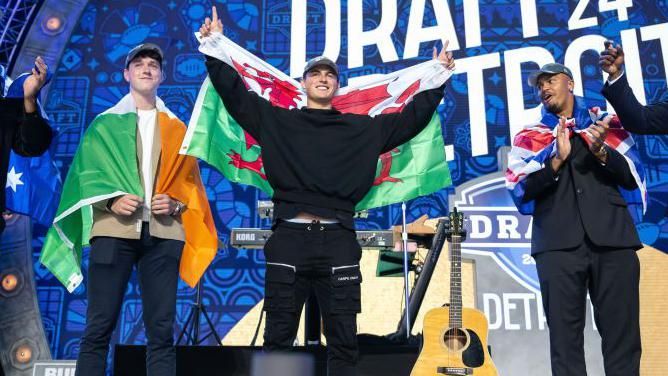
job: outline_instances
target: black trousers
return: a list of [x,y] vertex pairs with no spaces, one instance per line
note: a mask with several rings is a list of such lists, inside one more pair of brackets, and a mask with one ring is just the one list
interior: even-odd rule
[[134,240],[109,237],[96,237],[91,240],[90,261],[88,270],[86,327],[81,341],[76,370],[76,376],[104,376],[111,335],[115,329],[121,308],[125,291],[134,265],[137,267],[143,310],[142,316],[146,330],[147,344],[146,375],[153,376],[175,375],[176,363],[173,334],[176,306],[176,293],[178,281],[179,264],[184,242],[175,240],[163,239],[150,236],[146,222],[139,240]]
[[359,266],[361,251],[354,232],[336,224],[297,224],[286,222],[279,222],[265,247],[265,255],[267,263],[265,283],[265,297],[264,310],[268,313],[264,336],[264,347],[266,351],[288,351],[292,349],[297,333],[300,315],[305,301],[313,291],[322,313],[324,333],[327,340],[328,358],[328,375],[333,376],[356,376],[356,365],[358,358],[357,329],[356,316],[361,310],[360,295],[361,276]]
[[602,339],[602,350],[606,376],[639,376],[641,345],[639,319],[639,281],[640,271],[639,262],[635,249],[604,249],[596,246],[586,239],[581,246],[573,250],[551,251],[534,255],[536,262],[544,309],[549,327],[552,374],[556,376],[575,376],[586,375],[584,351],[584,331],[586,312],[586,297],[588,291],[594,308],[594,319],[599,333]]

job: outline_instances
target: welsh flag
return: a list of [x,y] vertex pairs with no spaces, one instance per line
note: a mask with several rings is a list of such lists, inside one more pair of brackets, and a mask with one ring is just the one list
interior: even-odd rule
[[[132,194],[143,197],[144,193],[140,180],[136,156],[136,127],[137,121],[136,108],[132,96],[128,94],[118,104],[96,117],[85,133],[66,178],[59,206],[52,226],[49,230],[39,259],[71,293],[84,279],[80,268],[82,248],[87,245],[93,220],[93,204],[126,194]],[[181,278],[192,287],[196,285],[215,255],[218,243],[214,222],[204,188],[202,184],[196,158],[178,154],[186,130],[185,126],[164,104],[158,97],[157,105],[161,144],[160,162],[155,192],[166,194],[186,204],[187,208],[181,215],[186,237],[180,267]]]
[[[226,110],[224,105],[208,78],[201,87],[184,141],[179,152],[200,158],[218,169],[231,181],[256,186],[271,196],[272,190],[264,173],[260,146],[249,134],[245,132]],[[357,211],[395,203],[430,194],[452,184],[447,164],[439,117],[436,112],[427,127],[410,141],[379,157],[375,180],[372,188],[357,206]],[[334,108],[345,113],[367,114],[371,116],[399,111],[419,92],[439,87],[453,74],[436,61],[432,60],[390,74],[373,76],[363,84],[352,85],[339,89],[333,101]],[[306,98],[299,83],[271,65],[248,52],[220,33],[214,33],[208,37],[201,39],[200,52],[219,59],[236,69],[243,79],[248,89],[254,91],[274,105],[286,108],[300,108],[306,104]]]

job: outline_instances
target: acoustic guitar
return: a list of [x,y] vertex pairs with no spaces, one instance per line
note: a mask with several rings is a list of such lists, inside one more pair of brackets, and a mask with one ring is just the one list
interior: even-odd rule
[[463,227],[464,218],[462,213],[455,208],[448,216],[447,238],[450,243],[451,280],[450,287],[450,306],[431,309],[425,316],[423,332],[424,344],[419,356],[411,372],[411,376],[473,375],[478,376],[497,376],[498,372],[489,354],[487,342],[488,332],[488,320],[482,312],[475,309],[462,307],[461,268],[461,243],[465,237],[466,233]]

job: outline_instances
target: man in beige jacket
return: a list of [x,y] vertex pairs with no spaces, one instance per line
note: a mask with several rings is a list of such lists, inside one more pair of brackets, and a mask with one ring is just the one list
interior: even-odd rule
[[124,295],[133,267],[137,267],[143,307],[143,316],[147,339],[147,375],[175,375],[175,351],[173,345],[173,331],[180,260],[185,238],[181,215],[186,209],[182,203],[165,194],[155,192],[161,158],[161,136],[158,120],[162,112],[168,111],[157,97],[157,88],[163,80],[162,66],[163,54],[157,45],[146,43],[136,47],[129,52],[126,61],[124,76],[130,87],[130,94],[120,102],[133,102],[137,117],[136,143],[138,170],[146,199],[130,194],[122,195],[93,205],[93,220],[87,290],[88,300],[86,329],[82,338],[77,363],[76,376],[104,376],[111,335],[115,328],[122,304]]

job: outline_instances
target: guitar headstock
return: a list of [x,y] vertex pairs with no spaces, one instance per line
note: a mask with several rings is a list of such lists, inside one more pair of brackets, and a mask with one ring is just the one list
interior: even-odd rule
[[464,227],[464,214],[458,211],[456,207],[454,207],[447,217],[445,222],[447,239],[451,240],[453,235],[459,235],[463,239],[466,234],[466,230]]

